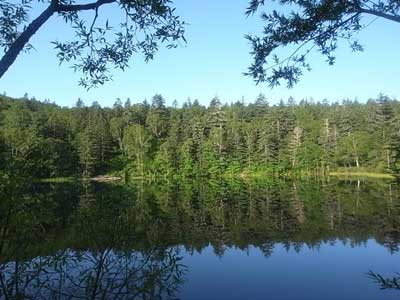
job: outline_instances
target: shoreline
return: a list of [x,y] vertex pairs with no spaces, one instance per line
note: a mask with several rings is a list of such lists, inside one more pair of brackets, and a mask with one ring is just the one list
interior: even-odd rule
[[[346,178],[350,177],[355,178],[364,178],[387,179],[396,179],[395,174],[374,172],[352,171],[347,172],[339,171],[333,171],[326,175],[311,175],[303,174],[299,176],[288,176],[287,174],[282,176],[284,178],[290,178],[297,179],[295,178],[320,177],[327,177]],[[56,183],[71,182],[80,180],[84,181],[107,182],[112,182],[121,181],[122,177],[117,176],[103,175],[99,175],[94,177],[89,178],[75,177],[66,177],[48,178],[38,179],[39,182],[48,183]],[[272,176],[269,174],[261,172],[240,172],[242,173],[230,174],[227,176],[220,176],[226,178],[230,178],[234,177],[244,179],[244,180],[254,178],[276,178],[276,176]],[[151,177],[136,177],[130,179],[145,179]]]
[[359,172],[353,171],[355,172],[330,172],[328,176],[339,177],[364,177],[380,179],[396,179],[396,177],[394,174],[386,173],[365,172]]

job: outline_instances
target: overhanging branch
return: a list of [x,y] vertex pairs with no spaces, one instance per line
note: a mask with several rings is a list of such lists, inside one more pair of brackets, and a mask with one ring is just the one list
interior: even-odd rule
[[374,15],[380,17],[393,21],[398,22],[400,23],[400,17],[399,15],[395,15],[389,14],[379,11],[362,8],[360,8],[359,11],[363,13]]
[[105,4],[108,4],[116,2],[116,0],[98,0],[98,1],[91,3],[84,4],[66,5],[58,5],[56,9],[57,12],[75,12],[87,10],[92,10],[96,9]]
[[17,39],[11,44],[9,48],[1,59],[0,62],[0,79],[8,69],[14,62],[19,54],[28,43],[30,39],[47,20],[52,16],[55,11],[54,2],[45,10],[34,20],[26,27],[25,31],[21,33]]

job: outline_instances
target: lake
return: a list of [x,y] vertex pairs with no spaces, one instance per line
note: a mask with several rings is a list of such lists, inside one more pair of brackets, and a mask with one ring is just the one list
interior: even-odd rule
[[21,180],[0,184],[0,299],[244,299],[396,299],[400,299],[400,186],[395,182],[380,180],[278,181],[266,180],[194,181],[167,183],[148,183],[112,184],[83,182],[30,184]]

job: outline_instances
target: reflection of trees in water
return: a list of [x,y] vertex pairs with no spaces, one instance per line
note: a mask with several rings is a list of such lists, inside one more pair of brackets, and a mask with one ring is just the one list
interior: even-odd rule
[[395,234],[400,229],[400,202],[397,185],[366,183],[361,181],[351,182],[343,182],[333,181],[322,184],[314,182],[244,182],[240,181],[203,183],[198,182],[181,182],[167,186],[151,186],[139,185],[130,187],[134,202],[129,210],[129,218],[134,223],[141,240],[150,243],[174,244],[181,243],[190,251],[200,250],[211,243],[217,254],[222,255],[227,247],[234,246],[244,250],[250,245],[265,249],[266,256],[272,249],[268,245],[281,242],[287,249],[292,248],[299,252],[304,244],[311,248],[317,248],[323,243],[328,242],[333,244],[339,241],[355,246],[365,242],[372,237],[392,251],[397,251],[399,236]]
[[398,277],[384,277],[381,275],[372,271],[371,271],[367,273],[367,276],[373,281],[378,284],[381,289],[393,289],[400,290],[400,273],[397,273]]
[[[199,251],[211,244],[216,254],[222,256],[227,248],[234,247],[245,250],[252,246],[260,249],[266,257],[271,255],[277,243],[281,244],[285,249],[300,252],[304,246],[315,249],[324,243],[334,244],[339,241],[355,247],[373,237],[392,253],[399,251],[400,229],[400,206],[399,189],[397,184],[329,181],[323,184],[312,182],[259,182],[255,181],[207,182],[179,182],[172,185],[93,185],[89,183],[69,187],[57,185],[25,190],[18,188],[0,192],[4,197],[0,201],[0,263],[3,269],[2,288],[13,296],[22,291],[31,291],[34,283],[45,297],[69,298],[56,292],[62,290],[66,294],[93,295],[98,298],[107,293],[121,289],[121,295],[134,289],[156,292],[162,283],[165,288],[164,293],[168,295],[168,286],[178,286],[184,268],[176,261],[167,252],[172,250],[156,251],[148,249],[174,249],[175,245],[183,245],[188,252]],[[137,269],[145,271],[153,281],[141,281]],[[139,267],[144,261],[144,257],[150,257],[145,267]],[[141,298],[145,299],[151,294],[142,294]],[[148,271],[147,267],[154,268],[155,272]]]
[[[142,247],[160,244],[165,245],[183,244],[189,248],[200,249],[209,243],[215,246],[217,251],[222,253],[225,246],[233,245],[242,248],[252,245],[261,246],[272,241],[299,248],[299,244],[305,244],[311,247],[317,247],[321,242],[342,240],[347,242],[350,238],[352,244],[364,242],[372,236],[380,243],[392,251],[398,251],[398,242],[400,238],[400,206],[399,189],[396,184],[386,183],[343,182],[333,181],[322,184],[314,182],[259,182],[255,181],[207,182],[179,182],[173,185],[148,185],[136,184],[123,186],[97,185],[86,184],[78,188],[71,188],[68,194],[60,188],[48,187],[45,192],[33,194],[27,193],[8,202],[18,222],[20,230],[35,231],[48,237],[54,232],[58,236],[67,234],[77,247],[85,247],[85,236],[98,236],[90,247],[101,248],[110,244],[123,244],[125,240],[135,241]],[[4,200],[0,201],[0,227],[8,218]],[[14,229],[9,229],[7,242],[24,235]]]
[[35,258],[26,262],[9,262],[1,266],[0,283],[1,294],[0,299],[173,299],[182,283],[186,267],[180,262],[179,249],[175,248],[166,250],[154,250],[143,252],[128,251],[124,252],[107,249],[99,252],[66,250],[51,256]]
[[395,254],[393,253],[399,252],[400,248],[400,233],[399,231],[396,231],[392,232],[383,232],[385,233],[377,237],[377,241],[388,249],[390,253]]
[[134,226],[126,213],[131,208],[120,192],[104,193],[96,195],[94,190],[85,186],[81,196],[75,195],[80,198],[80,204],[65,217],[62,210],[58,210],[58,202],[71,201],[68,197],[54,198],[47,194],[39,196],[27,191],[5,195],[0,204],[0,300],[17,299],[173,299],[183,281],[186,268],[181,262],[178,247],[146,247],[138,251],[133,244],[135,237]]

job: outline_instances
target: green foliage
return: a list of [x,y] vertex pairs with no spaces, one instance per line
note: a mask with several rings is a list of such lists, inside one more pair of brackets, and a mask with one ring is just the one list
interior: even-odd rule
[[[383,0],[372,1],[366,0],[347,1],[315,0],[251,0],[247,11],[247,15],[255,14],[265,3],[276,2],[288,8],[261,13],[261,18],[265,25],[260,36],[247,36],[252,48],[251,54],[254,60],[248,70],[247,75],[253,78],[257,83],[266,82],[273,87],[281,84],[284,80],[289,88],[297,83],[304,71],[312,69],[307,59],[311,52],[319,51],[330,65],[335,64],[335,52],[339,45],[339,40],[346,40],[354,52],[363,50],[362,46],[357,39],[357,34],[367,26],[362,20],[363,15],[371,15],[400,23],[400,5],[398,0],[387,1]],[[291,52],[285,57],[278,56],[278,50],[288,47]]]
[[365,104],[347,100],[330,104],[301,100],[297,105],[292,98],[277,105],[269,105],[263,96],[258,97],[255,104],[246,105],[241,102],[223,106],[218,98],[213,98],[208,108],[196,103],[187,102],[181,107],[167,107],[162,95],[155,95],[150,106],[146,102],[123,106],[119,100],[112,108],[103,108],[96,102],[88,108],[81,102],[74,108],[62,108],[50,103],[42,103],[35,100],[0,97],[0,166],[3,173],[22,174],[29,177],[50,177],[87,176],[109,173],[139,177],[150,177],[175,178],[237,176],[263,173],[272,176],[298,176],[302,174],[324,175],[336,170],[345,168],[366,169],[376,172],[397,173],[400,168],[400,102],[381,95],[375,100],[371,99]]
[[83,168],[83,176],[91,176],[95,172],[96,162],[97,164],[96,158],[98,151],[96,140],[96,138],[90,130],[90,128],[86,128],[83,132],[78,134],[77,138],[78,146],[78,150],[80,162]]
[[124,135],[123,144],[127,156],[132,162],[136,170],[143,177],[146,173],[145,166],[149,159],[149,151],[151,147],[151,143],[152,137],[148,131],[141,125],[135,124],[127,127]]
[[[62,0],[19,0],[15,1],[1,0],[0,5],[0,47],[5,54],[0,61],[0,78],[14,62],[20,52],[32,48],[28,40],[53,16],[57,16],[75,31],[73,39],[69,41],[57,40],[52,42],[57,53],[57,58],[60,63],[71,63],[74,70],[83,73],[79,84],[88,89],[94,86],[100,85],[112,79],[110,69],[116,68],[124,70],[129,66],[130,59],[137,53],[142,54],[146,62],[152,59],[162,43],[166,44],[167,48],[174,48],[178,46],[180,41],[185,41],[184,35],[185,23],[177,16],[174,8],[169,0],[101,0],[85,3]],[[32,19],[38,12],[33,10],[37,2],[47,3],[47,8],[43,9],[36,18]],[[109,4],[114,9],[113,18],[107,18],[102,7]]]

